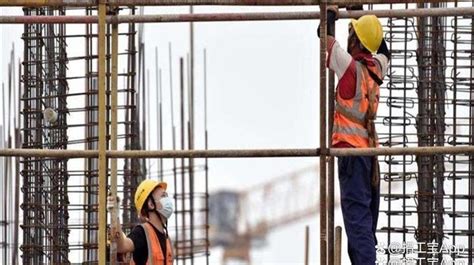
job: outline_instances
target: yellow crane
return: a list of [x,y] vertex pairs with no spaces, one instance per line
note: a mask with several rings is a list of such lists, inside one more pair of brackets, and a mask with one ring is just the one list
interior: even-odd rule
[[266,235],[273,230],[318,213],[319,209],[319,196],[317,192],[319,167],[315,165],[282,175],[260,184],[247,188],[243,191],[219,191],[210,195],[209,205],[210,211],[209,217],[211,246],[221,246],[225,249],[222,258],[222,264],[226,264],[230,259],[243,261],[251,264],[250,251],[253,247],[260,247],[264,245]]

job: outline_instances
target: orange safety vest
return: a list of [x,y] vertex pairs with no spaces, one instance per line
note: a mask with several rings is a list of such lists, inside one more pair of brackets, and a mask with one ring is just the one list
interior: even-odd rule
[[371,75],[370,70],[381,82],[382,76],[380,67],[377,63],[372,66],[366,65],[356,60],[356,92],[354,97],[350,99],[343,99],[337,91],[336,96],[336,105],[334,117],[334,121],[332,139],[333,146],[341,142],[345,142],[357,148],[374,147],[378,147],[378,141],[375,129],[374,123],[378,106],[380,93],[379,85]]
[[[153,227],[149,222],[141,224],[145,232],[147,242],[148,250],[148,256],[147,265],[171,265],[173,264],[173,256],[171,242],[168,237],[165,244],[167,244],[166,249],[166,264],[165,263],[165,257],[163,254],[159,239]],[[136,265],[132,257],[130,265]]]

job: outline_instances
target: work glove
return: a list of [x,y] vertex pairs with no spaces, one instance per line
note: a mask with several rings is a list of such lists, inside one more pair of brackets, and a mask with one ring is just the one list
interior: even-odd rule
[[[335,37],[335,22],[338,18],[339,13],[337,5],[331,5],[327,7],[327,35]],[[318,25],[317,34],[319,38],[320,36],[320,25]]]
[[388,59],[389,61],[391,58],[391,52],[390,52],[386,43],[385,39],[382,39],[381,45],[380,46],[377,52],[379,54],[384,54]]
[[338,19],[339,13],[339,9],[337,5],[329,5],[327,8],[328,15],[328,19],[329,21],[329,17],[332,16],[334,16],[330,18],[335,20],[334,21]]
[[[111,226],[109,231],[110,235],[110,238],[114,238],[117,239],[120,237],[125,237],[125,234],[123,234],[120,222],[120,219],[117,215],[116,225],[118,226]],[[107,209],[110,213],[112,211],[116,203],[118,208],[118,206],[120,202],[120,198],[117,196],[113,196],[110,192],[107,198]]]
[[346,6],[346,10],[351,11],[359,10],[363,10],[363,5],[359,5],[351,4],[353,5],[348,5]]
[[118,203],[116,204],[119,205],[120,199],[118,196],[112,196],[112,195],[110,192],[109,195],[107,198],[107,209],[109,212],[113,209],[115,205],[114,203]]

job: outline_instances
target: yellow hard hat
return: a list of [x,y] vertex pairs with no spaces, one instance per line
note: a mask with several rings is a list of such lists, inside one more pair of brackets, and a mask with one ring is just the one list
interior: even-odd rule
[[378,18],[374,15],[365,15],[356,20],[352,19],[351,23],[358,38],[363,46],[372,53],[376,53],[379,48],[383,38],[383,31],[382,26]]
[[135,194],[134,202],[138,213],[140,214],[143,206],[145,202],[149,195],[153,192],[155,188],[160,187],[166,191],[167,187],[167,183],[166,182],[162,182],[155,180],[149,179],[145,179],[147,180],[142,181],[137,188]]

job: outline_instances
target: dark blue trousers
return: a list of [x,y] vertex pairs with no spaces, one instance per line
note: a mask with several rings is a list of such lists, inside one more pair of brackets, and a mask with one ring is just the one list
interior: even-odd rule
[[341,205],[346,233],[348,240],[348,251],[352,265],[370,265],[375,264],[376,258],[376,245],[377,241],[375,235],[379,211],[380,187],[372,188],[371,181],[373,158],[369,157],[355,156],[357,157],[338,157],[338,164],[339,178],[341,197]]

